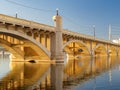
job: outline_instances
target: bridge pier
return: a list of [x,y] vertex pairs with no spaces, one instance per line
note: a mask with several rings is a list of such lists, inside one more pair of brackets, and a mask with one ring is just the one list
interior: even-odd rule
[[95,56],[94,53],[93,42],[91,40],[90,45],[90,54],[92,58]]
[[[51,36],[51,46],[50,44],[51,48],[51,60],[54,60],[55,62],[56,63],[64,63],[63,51],[62,48],[63,44],[62,31],[62,20],[61,16],[58,15],[58,12],[56,16],[53,16],[53,18],[55,25],[55,34],[54,32]],[[63,74],[63,70],[62,66],[63,64],[54,64],[56,65],[51,65],[51,86],[56,90],[63,90],[63,81],[62,83],[63,77],[62,76]]]
[[63,63],[64,61],[63,52],[62,48],[63,44],[62,31],[62,17],[57,14],[56,16],[53,16],[53,18],[55,25],[55,33],[51,35],[51,60],[55,60],[56,63]]

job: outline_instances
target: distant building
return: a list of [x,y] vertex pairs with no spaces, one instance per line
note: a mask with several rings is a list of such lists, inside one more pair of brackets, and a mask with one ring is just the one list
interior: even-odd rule
[[120,37],[119,39],[113,40],[111,41],[118,44],[120,44]]

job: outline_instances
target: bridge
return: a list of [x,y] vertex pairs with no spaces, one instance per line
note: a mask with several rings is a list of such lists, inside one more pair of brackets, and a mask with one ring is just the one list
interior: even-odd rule
[[33,59],[42,60],[55,60],[59,62],[63,61],[63,60],[65,57],[65,55],[71,58],[79,58],[83,56],[102,56],[100,55],[109,56],[114,55],[118,56],[120,53],[120,45],[118,44],[116,44],[108,40],[101,39],[91,36],[82,34],[75,32],[70,31],[62,28],[62,17],[57,13],[53,18],[55,25],[53,26],[46,25],[31,21],[18,18],[0,14],[0,46],[4,47],[7,50],[11,53],[10,58],[14,61],[25,61]]

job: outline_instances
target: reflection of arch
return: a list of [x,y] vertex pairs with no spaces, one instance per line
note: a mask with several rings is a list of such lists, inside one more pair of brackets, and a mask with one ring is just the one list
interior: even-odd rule
[[101,44],[97,44],[99,45],[95,46],[93,50],[95,55],[99,54],[100,56],[100,54],[103,55],[107,55],[107,50],[105,46]]
[[68,62],[67,62],[65,67],[64,68],[64,73],[69,76],[74,76],[79,75],[84,73],[85,75],[85,71],[87,73],[91,71],[90,69],[92,68],[90,68],[91,64],[91,57],[86,57],[78,60],[76,59],[69,59]]
[[[1,78],[0,83],[2,83],[2,85],[0,85],[0,90],[6,89],[7,90],[7,89],[12,90],[19,90],[21,86],[22,87],[25,89],[26,88],[28,90],[32,89],[30,88],[32,87],[39,84],[43,83],[46,79],[46,77],[49,78],[49,76],[48,76],[50,64],[37,64],[37,63],[33,65],[32,63],[15,62],[14,62],[10,62],[10,69],[5,75],[5,76]],[[9,58],[8,56],[7,59]],[[13,86],[10,86],[11,85]]]
[[64,50],[69,44],[74,43],[78,44],[80,48],[81,47],[83,49],[83,53],[85,50],[85,53],[90,55],[90,50],[86,44],[79,40],[72,40],[68,42],[63,45],[62,50]]
[[[24,43],[24,41],[28,43],[31,44],[31,47],[35,48],[34,50],[36,51],[37,54],[41,56],[41,55],[45,57],[50,58],[51,53],[47,50],[47,48],[45,48],[44,46],[35,40],[33,38],[25,34],[17,31],[6,30],[4,29],[4,30],[0,30],[0,34],[5,34],[5,35],[8,35],[18,39],[17,38],[22,41],[23,40]],[[37,49],[36,49],[37,48]],[[41,54],[42,53],[42,54]]]

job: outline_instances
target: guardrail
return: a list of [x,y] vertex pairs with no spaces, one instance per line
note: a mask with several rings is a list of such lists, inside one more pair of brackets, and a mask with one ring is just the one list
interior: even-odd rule
[[[118,45],[118,44],[111,42],[111,41],[98,38],[97,38],[93,36],[87,35],[75,32],[68,30],[64,29],[63,32],[65,34],[66,34],[79,37],[86,39],[92,40],[100,42],[105,43],[116,45]],[[119,44],[119,46],[120,46],[120,45]]]
[[42,24],[35,22],[27,20],[22,19],[9,16],[1,14],[0,15],[0,22],[9,23],[15,25],[20,25],[21,26],[33,28],[46,30],[53,31],[55,30],[54,27],[48,25]]

